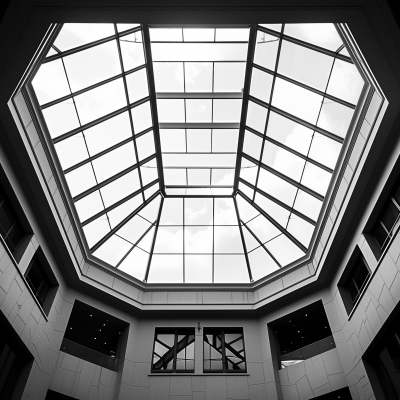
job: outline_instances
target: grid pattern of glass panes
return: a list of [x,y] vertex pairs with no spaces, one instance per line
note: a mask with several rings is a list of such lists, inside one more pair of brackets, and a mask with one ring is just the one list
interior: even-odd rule
[[[364,83],[343,44],[333,24],[285,24],[230,28],[166,28],[117,24],[64,24],[32,83],[67,182],[91,253],[99,259],[138,279],[151,283],[246,283],[260,279],[302,258],[307,252],[336,163]],[[255,48],[253,63],[247,63]],[[166,183],[160,192],[159,181]],[[244,122],[239,119],[247,109]]]
[[114,230],[140,206],[150,199],[153,194],[159,190],[156,155],[145,58],[141,26],[137,24],[64,24],[32,83],[34,89],[62,168],[89,246],[96,249],[100,241],[112,240]]
[[238,137],[242,103],[242,94],[246,65],[249,35],[249,26],[234,28],[205,28],[201,29],[187,28],[151,28],[150,33],[154,72],[161,145],[166,193],[172,195],[232,195],[238,142]]
[[[274,25],[259,25],[257,33],[251,80],[238,187],[239,193],[258,209],[280,235],[268,242],[266,246],[273,253],[275,247],[285,246],[286,260],[276,257],[282,266],[298,258],[298,254],[307,251],[344,139],[352,119],[364,82],[348,54],[333,24],[280,24]],[[260,217],[247,223],[248,227]]]

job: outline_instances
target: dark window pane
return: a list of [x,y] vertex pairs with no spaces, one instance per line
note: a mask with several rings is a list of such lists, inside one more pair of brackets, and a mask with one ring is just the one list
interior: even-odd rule
[[382,217],[382,221],[388,231],[391,232],[392,229],[399,215],[399,210],[396,205],[392,202],[390,202],[386,211],[383,215]]
[[383,247],[387,239],[388,235],[386,231],[379,220],[378,221],[373,230],[373,234],[381,248],[382,247]]
[[195,337],[193,333],[180,332],[177,330],[172,332],[162,332],[156,333],[154,347],[152,371],[171,371],[175,370],[188,371],[194,371],[194,341]]
[[0,220],[1,232],[2,236],[6,236],[13,223],[15,222],[12,211],[5,201],[2,206],[0,208]]
[[14,252],[19,242],[22,237],[23,233],[22,229],[17,222],[16,222],[8,233],[6,241],[12,252]]
[[34,258],[29,268],[28,268],[26,276],[25,276],[28,283],[35,295],[40,304],[43,306],[46,297],[51,284],[42,266],[38,260]]
[[217,330],[212,332],[205,332],[204,337],[204,371],[208,372],[212,371],[231,372],[235,371],[240,372],[246,370],[246,365],[244,351],[243,333],[241,331],[237,332],[226,332],[223,330]]

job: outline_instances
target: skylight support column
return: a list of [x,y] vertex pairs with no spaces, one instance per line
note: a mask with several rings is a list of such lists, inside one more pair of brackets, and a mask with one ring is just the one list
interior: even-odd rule
[[154,234],[150,251],[148,263],[144,279],[144,282],[147,282],[151,263],[155,244],[158,231],[159,224],[161,216],[163,206],[164,198],[162,195],[159,207],[159,211],[157,217]]
[[240,195],[247,201],[261,214],[278,229],[294,243],[305,253],[307,252],[307,248],[301,243],[292,235],[277,222],[259,206],[248,198],[248,196],[241,192],[240,191]]
[[[135,133],[132,115],[132,113],[128,112],[133,142],[134,149],[136,160],[140,160],[139,159],[138,151],[135,137]],[[117,36],[117,40],[116,40],[118,52],[119,60],[122,74],[124,70],[124,64],[121,49],[120,41],[118,36],[118,32],[116,24],[114,25],[115,32]],[[129,99],[127,83],[125,73],[122,77],[123,82],[126,101],[127,105],[129,105]],[[143,183],[141,171],[141,168],[138,168],[138,172],[140,187],[143,188]],[[142,198],[144,202],[145,200],[144,193],[142,190]]]
[[158,190],[157,192],[153,194],[150,198],[146,200],[135,210],[124,219],[117,225],[112,229],[98,242],[90,249],[90,252],[93,253],[103,244],[115,233],[130,220],[137,214],[159,194]]
[[254,56],[256,44],[257,30],[257,25],[252,23],[250,30],[249,40],[248,45],[248,51],[246,65],[245,81],[244,82],[243,97],[241,114],[237,156],[235,172],[233,189],[234,193],[238,191],[238,180],[240,172],[243,147],[247,114],[248,105],[252,70]]
[[253,232],[243,221],[241,221],[245,227],[248,231],[260,245],[274,261],[277,264],[279,268],[282,268],[282,266],[269,250],[267,248],[264,243],[262,243],[258,237]]
[[[149,26],[147,25],[142,25],[143,39],[147,69],[150,100],[153,122],[153,129],[157,162],[157,169],[159,178],[160,186],[160,190],[164,197],[165,195],[165,186],[163,172],[163,168],[161,148],[161,142],[160,137],[158,116],[155,85],[153,65],[151,49],[151,43],[149,30]],[[147,275],[146,278],[147,281]]]
[[243,233],[242,229],[241,222],[239,215],[238,207],[237,206],[236,197],[233,197],[233,199],[235,210],[239,228],[241,238],[243,246],[245,258],[250,280],[250,282],[253,282],[254,280],[252,276],[249,259],[248,257],[247,250]]

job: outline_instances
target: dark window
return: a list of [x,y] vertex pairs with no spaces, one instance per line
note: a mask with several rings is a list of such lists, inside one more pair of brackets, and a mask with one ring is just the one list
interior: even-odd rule
[[195,334],[194,329],[176,329],[172,330],[160,329],[156,329],[155,335],[152,368],[152,372],[194,372],[194,348]]
[[367,281],[370,275],[370,272],[362,256],[360,256],[355,264],[351,270],[349,276],[345,281],[343,285],[347,291],[351,300],[353,305],[357,300]]
[[381,383],[381,390],[383,390],[386,400],[398,400],[400,397],[400,314],[397,314],[397,316],[389,326],[384,334],[375,347],[372,354],[371,360]]
[[14,210],[11,205],[10,201],[7,197],[2,187],[0,185],[0,233],[7,245],[11,252],[14,254],[21,239],[24,234],[24,231],[18,219]]
[[302,362],[332,349],[336,347],[322,301],[317,301],[269,323],[270,330],[270,334],[274,336],[274,340],[271,340],[271,347],[275,347],[272,354],[276,354],[279,368],[284,368],[297,363]]
[[226,372],[231,373],[246,372],[246,365],[243,330],[241,329],[204,329],[204,372]]
[[0,399],[5,400],[13,398],[21,398],[24,387],[29,374],[33,358],[20,339],[16,334],[3,314],[0,311],[0,395]]
[[119,366],[119,359],[124,356],[126,341],[128,324],[120,319],[82,302],[76,300],[74,304],[64,337],[60,350],[71,355],[108,369],[117,371]]
[[26,272],[25,277],[28,283],[39,303],[43,307],[48,294],[50,289],[52,285],[40,261],[36,255],[32,260]]
[[399,222],[400,210],[400,187],[396,186],[397,188],[390,196],[386,202],[379,216],[377,221],[374,226],[371,233],[375,238],[379,245],[382,251],[384,249],[390,240]]

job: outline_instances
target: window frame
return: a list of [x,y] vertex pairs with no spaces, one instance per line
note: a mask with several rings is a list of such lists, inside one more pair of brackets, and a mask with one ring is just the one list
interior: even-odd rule
[[[400,179],[398,179],[392,188],[383,205],[379,212],[378,216],[375,222],[370,231],[370,234],[373,238],[379,252],[381,256],[387,247],[390,241],[393,236],[393,233],[397,230],[400,225],[400,205],[398,201],[395,197],[395,194],[400,194]],[[398,210],[398,214],[390,230],[384,225],[383,219],[390,206],[394,206]],[[379,226],[386,233],[386,237],[382,244],[378,241],[376,233],[378,229]]]
[[[59,284],[48,262],[47,261],[41,248],[39,248],[35,253],[29,263],[28,267],[23,275],[27,285],[29,288],[33,296],[47,317],[49,313],[57,292]],[[28,276],[32,269],[36,264],[41,271],[40,272],[44,275],[44,279],[48,285],[48,288],[43,300],[38,297],[38,292],[41,288],[41,284],[38,289],[34,287],[31,280]]]
[[21,231],[21,237],[13,250],[8,244],[5,237],[0,233],[1,240],[3,244],[8,250],[10,254],[18,264],[20,262],[25,251],[33,235],[33,232],[17,197],[11,185],[5,172],[1,166],[0,169],[0,190],[4,196],[4,200],[10,209],[13,216]]
[[[230,374],[247,373],[247,366],[245,345],[244,334],[244,328],[204,328],[202,337],[203,347],[203,367],[202,369],[204,374],[215,373],[226,373]],[[225,334],[240,334],[243,345],[243,354],[245,369],[235,370],[226,368],[227,365],[225,347]],[[214,334],[219,332],[221,335],[222,361],[223,369],[205,369],[204,366],[205,357],[204,356],[205,336],[208,334]]]
[[[193,335],[193,344],[195,344],[196,339],[195,328],[190,327],[186,328],[182,327],[183,328],[155,328],[151,364],[151,373],[159,374],[172,373],[195,373],[195,348],[193,354],[193,369],[180,369],[176,368],[177,354],[178,335]],[[173,360],[173,369],[154,369],[154,359],[156,339],[158,334],[169,334],[174,335],[174,344],[173,349],[174,353]]]
[[[367,285],[370,278],[371,278],[372,272],[359,247],[357,246],[353,252],[348,263],[343,272],[339,280],[337,285],[345,307],[347,314],[350,315],[352,311],[362,296],[365,288]],[[348,288],[348,283],[349,281],[355,273],[357,269],[362,263],[366,269],[368,273],[364,279],[360,287],[355,289],[359,289],[356,295],[353,299]]]

